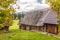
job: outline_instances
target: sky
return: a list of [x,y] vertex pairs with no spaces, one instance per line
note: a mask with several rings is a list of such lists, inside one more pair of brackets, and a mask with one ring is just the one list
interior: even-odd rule
[[32,10],[36,8],[41,8],[41,9],[49,7],[49,5],[47,4],[45,4],[45,0],[42,1],[42,4],[37,2],[37,0],[19,0],[16,2],[17,3],[13,5],[13,7],[17,13],[18,12],[27,11]]

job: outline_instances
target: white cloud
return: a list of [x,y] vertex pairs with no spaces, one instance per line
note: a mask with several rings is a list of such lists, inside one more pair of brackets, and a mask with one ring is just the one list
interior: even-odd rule
[[[45,8],[49,6],[47,4],[43,4],[37,3],[37,0],[18,0],[16,4],[12,6],[15,8],[16,12],[25,11],[31,10],[37,8],[37,7],[41,8]],[[41,1],[44,3],[45,1],[46,0]],[[17,8],[20,7],[20,9]],[[25,5],[25,3],[26,3],[26,4]]]

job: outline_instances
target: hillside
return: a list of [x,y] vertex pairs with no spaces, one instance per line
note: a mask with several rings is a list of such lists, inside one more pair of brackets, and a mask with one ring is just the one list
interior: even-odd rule
[[17,24],[18,22],[18,20],[14,20],[14,22],[12,26],[10,28],[10,32],[6,33],[0,32],[0,40],[60,40],[59,38],[56,38],[52,36],[50,36],[43,34],[35,32],[27,31],[21,30],[17,28],[19,28]]

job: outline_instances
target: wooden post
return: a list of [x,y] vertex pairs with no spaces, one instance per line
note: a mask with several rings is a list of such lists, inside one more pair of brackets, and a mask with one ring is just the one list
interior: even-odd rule
[[58,26],[57,25],[56,29],[57,27],[56,32],[57,30],[56,34],[58,34]]

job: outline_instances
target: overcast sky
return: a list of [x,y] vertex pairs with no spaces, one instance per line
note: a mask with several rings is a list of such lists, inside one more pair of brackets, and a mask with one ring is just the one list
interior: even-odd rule
[[38,7],[39,8],[45,8],[49,6],[46,4],[45,5],[45,0],[42,1],[43,4],[38,3],[37,0],[19,0],[16,2],[17,3],[13,5],[13,6],[17,13],[18,12],[25,11],[32,10]]

